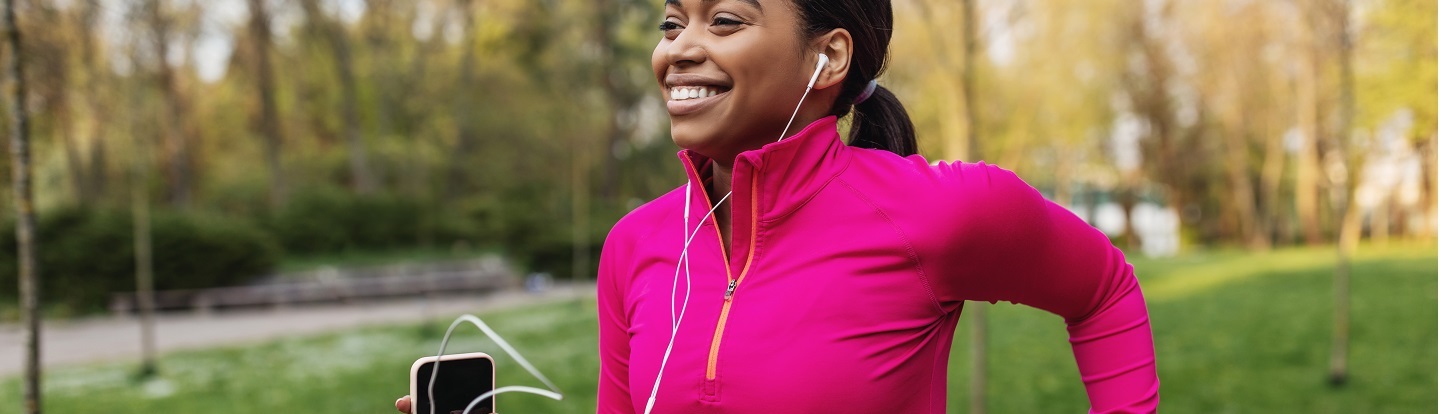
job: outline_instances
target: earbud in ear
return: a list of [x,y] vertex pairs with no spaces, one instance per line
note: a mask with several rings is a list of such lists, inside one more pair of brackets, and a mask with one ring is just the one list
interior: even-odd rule
[[818,56],[817,65],[815,70],[812,76],[807,85],[807,89],[813,88],[818,79],[818,77],[824,68],[828,63],[829,59],[827,55],[820,53]]

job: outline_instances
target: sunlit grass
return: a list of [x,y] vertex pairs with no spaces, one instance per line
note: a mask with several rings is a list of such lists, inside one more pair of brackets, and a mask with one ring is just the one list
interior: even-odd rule
[[[1176,259],[1135,261],[1151,312],[1162,380],[1162,411],[1186,413],[1432,413],[1436,411],[1436,251],[1433,243],[1362,248],[1354,264],[1351,381],[1341,389],[1326,385],[1334,253],[1329,248],[1295,249],[1262,254],[1234,251],[1196,254]],[[133,379],[134,364],[110,364],[51,370],[46,376],[46,411],[54,413],[232,413],[303,412],[310,413],[389,412],[392,399],[406,392],[409,364],[417,357],[434,352],[447,320],[428,324],[377,328],[283,340],[267,344],[165,355],[160,376],[147,382]],[[989,409],[996,413],[1083,412],[1086,403],[1060,318],[1027,307],[1003,304],[991,306]],[[593,412],[596,370],[593,300],[552,304],[481,315],[565,390],[566,401],[556,402],[533,396],[508,394],[498,399],[501,413]],[[963,319],[951,360],[950,412],[964,412],[968,404],[968,324]],[[496,347],[473,328],[464,327],[450,350],[457,352],[482,350],[497,354]],[[495,355],[501,367],[500,383],[538,385],[503,355]],[[0,413],[18,412],[18,382],[11,378],[0,394]]]

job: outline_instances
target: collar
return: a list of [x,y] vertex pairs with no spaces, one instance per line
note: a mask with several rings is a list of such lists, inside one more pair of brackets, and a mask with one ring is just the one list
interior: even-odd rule
[[[763,220],[771,220],[785,216],[801,206],[843,171],[848,164],[851,155],[839,136],[836,116],[828,116],[813,122],[797,133],[780,141],[767,144],[760,148],[738,154],[733,164],[732,179],[732,206],[753,205],[753,214],[741,208],[732,208],[736,220],[753,219],[752,214]],[[711,178],[711,159],[689,150],[682,150],[677,154],[687,168],[690,184],[696,188],[705,188],[703,184]],[[704,191],[694,191],[692,206],[709,209]]]

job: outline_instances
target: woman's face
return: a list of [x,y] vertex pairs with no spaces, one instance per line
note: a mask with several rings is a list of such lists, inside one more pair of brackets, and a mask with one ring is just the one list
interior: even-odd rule
[[[818,58],[807,51],[799,34],[799,16],[787,0],[667,0],[661,29],[664,35],[652,53],[652,65],[672,121],[672,136],[677,145],[700,153],[727,166],[739,152],[757,148],[780,137],[787,121],[801,97]],[[803,128],[804,116],[795,121]],[[817,100],[813,94],[806,101]]]

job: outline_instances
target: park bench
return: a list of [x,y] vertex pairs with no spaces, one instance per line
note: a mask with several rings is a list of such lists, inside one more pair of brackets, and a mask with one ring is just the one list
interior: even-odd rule
[[[244,286],[191,289],[161,290],[154,293],[155,310],[191,310],[205,312],[222,309],[268,307],[328,303],[350,303],[374,299],[472,294],[517,287],[520,279],[498,259],[486,259],[420,264],[406,264],[367,268],[347,269],[325,268],[304,273],[273,277],[267,282]],[[136,292],[117,292],[112,295],[110,305],[112,312],[122,315],[138,311]]]

